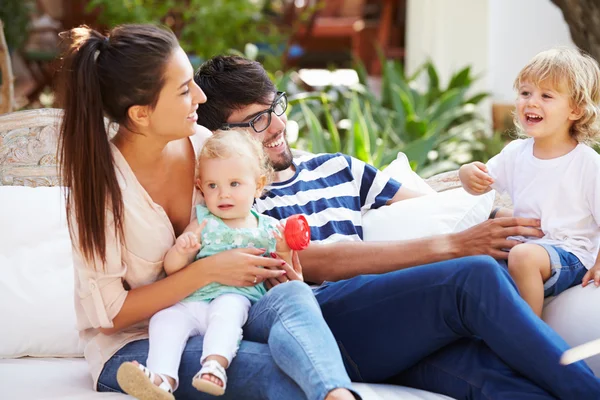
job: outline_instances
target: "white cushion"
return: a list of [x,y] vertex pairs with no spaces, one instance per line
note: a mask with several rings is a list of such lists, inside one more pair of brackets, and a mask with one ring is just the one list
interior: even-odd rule
[[[92,390],[92,380],[89,374],[87,364],[84,359],[57,359],[53,358],[41,359],[32,359],[26,358],[15,360],[0,360],[0,386],[3,390],[1,398],[12,399],[78,400],[97,400],[105,399],[122,400],[133,399],[129,396],[115,393],[97,393]],[[449,397],[411,388],[382,384],[353,383],[353,387],[359,392],[364,400],[451,400]]]
[[[579,285],[571,288],[556,297],[550,298],[546,301],[542,317],[559,335],[561,335],[570,346],[576,346],[600,338],[600,320],[595,313],[595,306],[600,304],[600,288],[596,288],[592,283],[584,288]],[[600,377],[600,354],[584,360],[594,372],[596,376]]]
[[81,356],[83,348],[78,337],[73,301],[73,274],[71,244],[66,222],[64,204],[61,187],[43,187],[37,188],[0,186],[0,198],[2,202],[0,209],[0,311],[0,319],[10,328],[3,330],[0,346],[0,358],[9,358],[25,356]]
[[403,152],[399,152],[396,159],[388,166],[384,169],[382,171],[407,187],[415,191],[425,194],[433,194],[437,192],[432,188],[416,173],[411,168],[407,157]]
[[366,212],[362,219],[364,236],[365,241],[407,240],[462,231],[486,220],[491,212],[495,195],[493,191],[481,196],[472,196],[460,188],[437,193],[422,180],[417,174],[412,171],[404,154],[399,153],[398,158],[383,171],[410,189],[427,194],[424,196],[400,201],[393,204]]

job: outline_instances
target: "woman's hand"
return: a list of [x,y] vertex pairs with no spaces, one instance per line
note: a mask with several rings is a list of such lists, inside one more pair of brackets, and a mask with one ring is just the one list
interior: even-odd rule
[[[286,272],[283,276],[267,279],[265,286],[267,290],[281,283],[287,282],[291,280],[296,280],[303,281],[302,267],[300,263],[297,251],[291,250],[292,256],[292,267],[286,262],[276,269],[282,269]],[[271,257],[276,260],[282,260],[276,253],[271,253]],[[272,268],[270,267],[265,267],[266,268]]]
[[286,262],[280,259],[262,257],[266,249],[244,248],[225,251],[194,262],[187,268],[197,265],[201,265],[205,273],[209,275],[210,282],[216,282],[224,285],[237,287],[252,286],[270,279],[279,278],[286,274],[285,266]]

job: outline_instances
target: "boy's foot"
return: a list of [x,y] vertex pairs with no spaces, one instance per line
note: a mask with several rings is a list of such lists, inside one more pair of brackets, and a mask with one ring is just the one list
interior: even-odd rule
[[136,361],[132,362],[124,362],[119,368],[117,372],[117,380],[122,390],[128,394],[140,400],[174,400],[173,392],[172,386],[166,378],[152,372],[147,368]]

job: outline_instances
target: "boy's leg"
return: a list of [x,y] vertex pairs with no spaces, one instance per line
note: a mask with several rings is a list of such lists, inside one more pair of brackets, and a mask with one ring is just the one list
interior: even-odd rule
[[544,283],[551,277],[550,258],[547,251],[541,246],[535,244],[523,243],[512,248],[509,253],[508,264],[508,269],[511,276],[513,278],[521,296],[530,306],[537,316],[541,318],[544,299]]
[[567,251],[558,247],[549,245],[540,245],[547,253],[550,259],[550,268],[551,270],[549,278],[544,283],[544,297],[555,296],[572,287],[581,284],[584,276],[587,271],[586,267],[582,264],[578,257]]
[[[583,362],[561,367],[558,360],[568,346],[552,329],[537,317],[519,296],[507,272],[491,257],[475,256],[417,267],[380,275],[367,275],[328,284],[316,290],[316,296],[322,308],[324,316],[339,344],[351,378],[360,381],[382,381],[403,371],[434,352],[462,337],[479,337],[507,364],[545,390],[560,398],[589,398],[600,393],[600,382]],[[472,359],[476,356],[456,357],[452,362],[467,371],[478,364]],[[502,379],[498,378],[496,384],[502,387]]]

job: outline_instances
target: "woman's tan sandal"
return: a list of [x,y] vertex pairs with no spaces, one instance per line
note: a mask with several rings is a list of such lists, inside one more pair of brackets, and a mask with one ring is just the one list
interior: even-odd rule
[[154,384],[155,374],[143,365],[130,362],[125,362],[119,366],[117,373],[117,381],[124,392],[140,400],[174,400],[173,390],[165,376],[159,375],[162,379],[162,383],[158,386]]
[[[224,368],[215,360],[209,360],[204,362],[201,369],[193,378],[192,385],[199,391],[207,393],[216,396],[224,395],[227,381],[227,376]],[[212,375],[221,380],[223,384],[222,387],[211,381],[201,378],[206,374]]]

